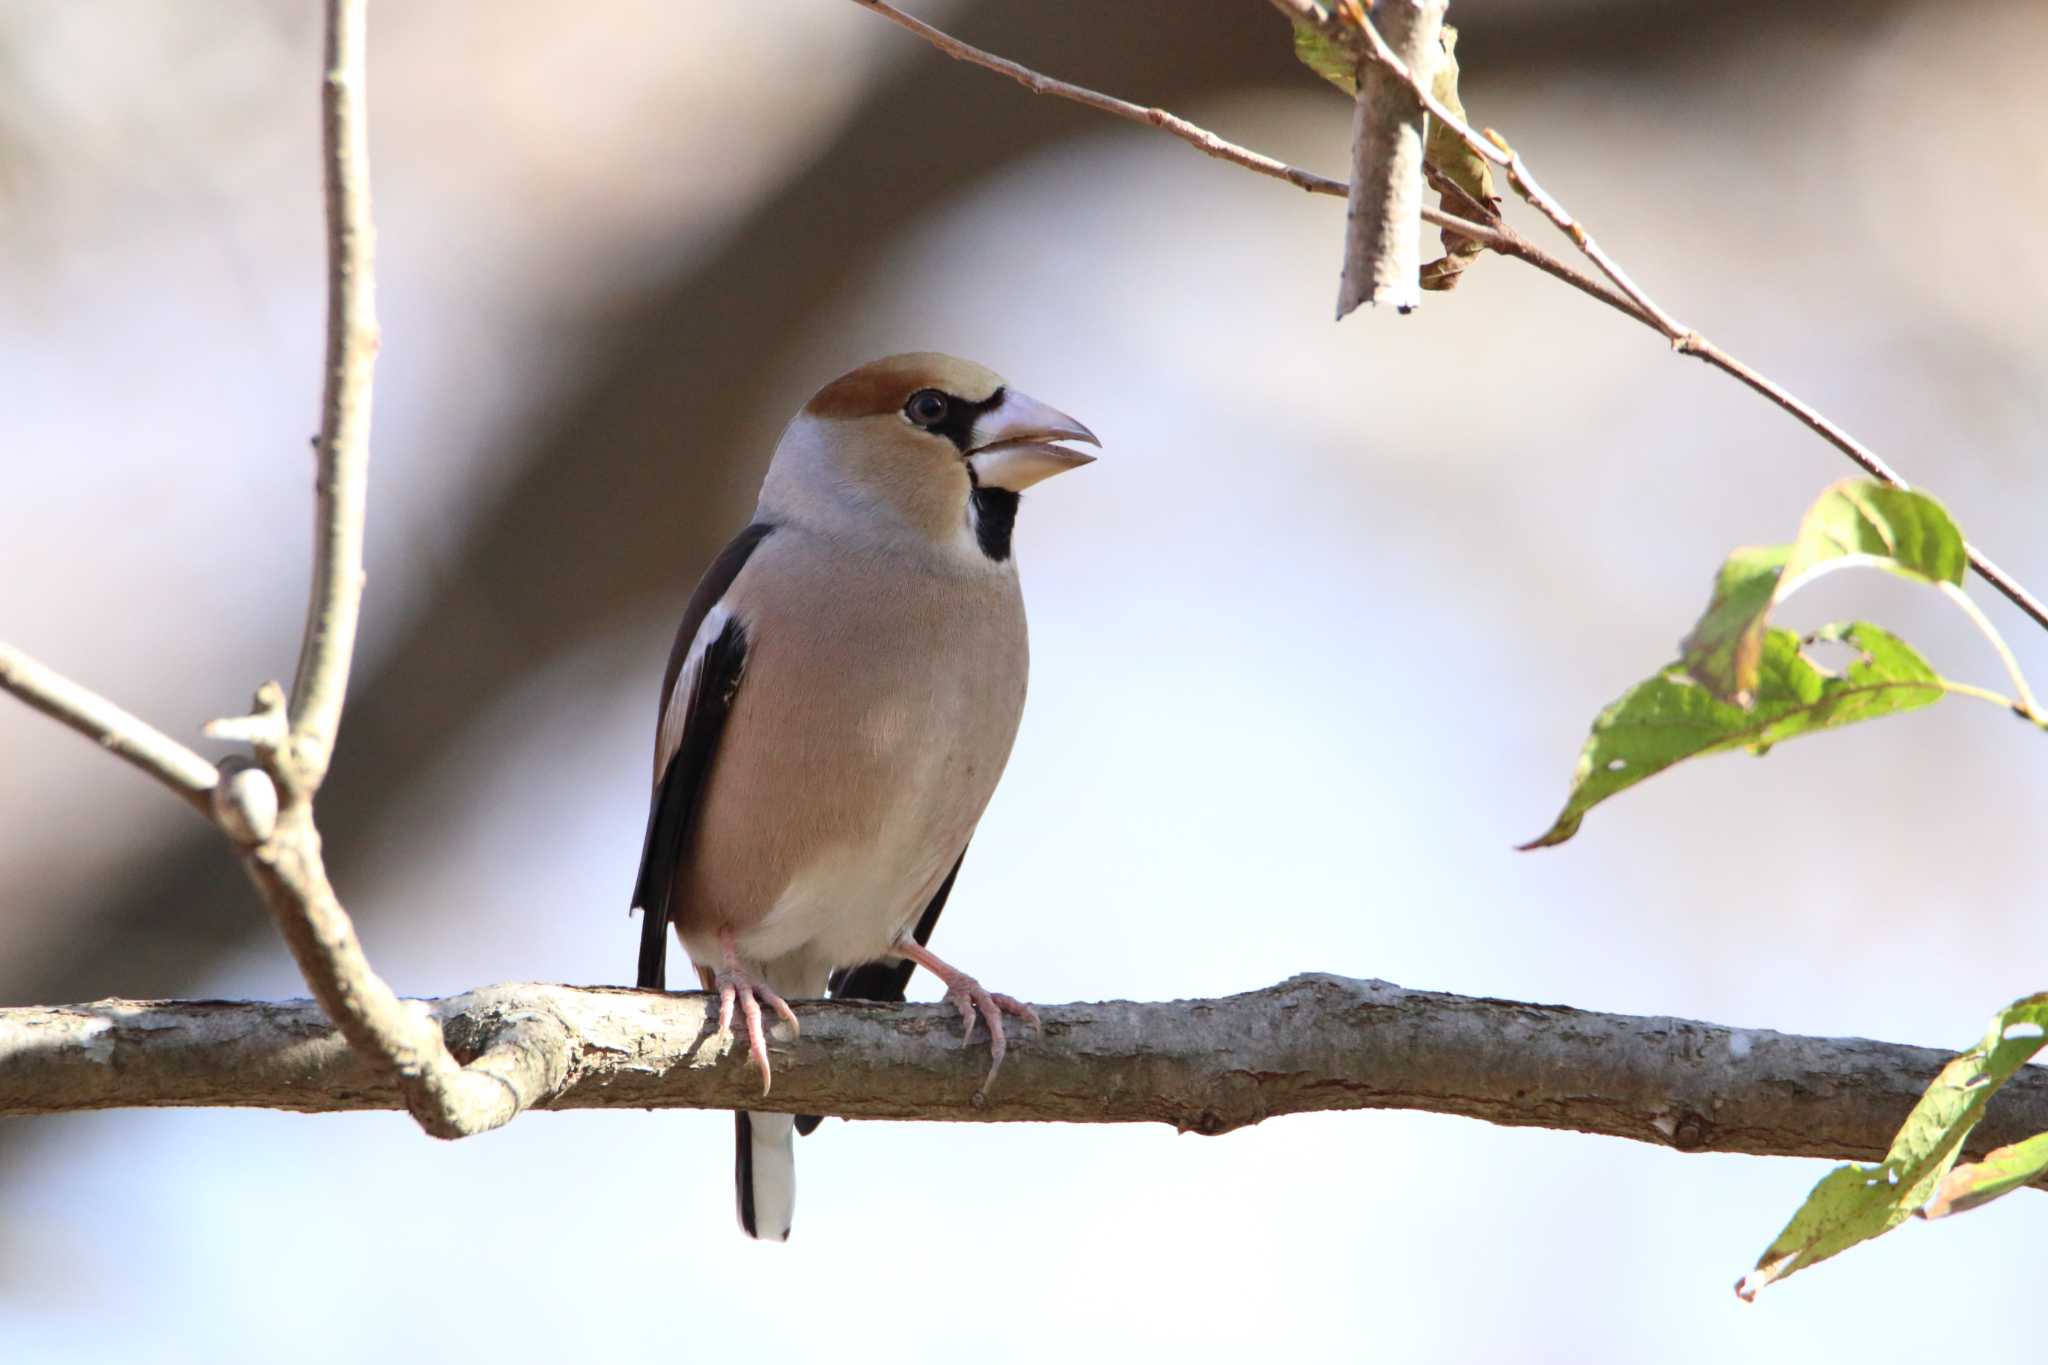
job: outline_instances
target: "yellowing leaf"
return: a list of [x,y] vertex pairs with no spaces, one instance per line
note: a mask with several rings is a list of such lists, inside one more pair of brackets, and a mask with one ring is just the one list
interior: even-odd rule
[[1357,60],[1343,47],[1327,38],[1316,27],[1297,21],[1293,22],[1294,48],[1297,58],[1317,75],[1328,81],[1348,95],[1355,97],[1357,92]]
[[2048,992],[2018,1001],[1994,1017],[1982,1042],[1947,1065],[1928,1088],[1900,1130],[1882,1164],[1846,1164],[1823,1178],[1736,1290],[1745,1299],[1752,1299],[1761,1288],[1897,1226],[1929,1200],[1943,1183],[1966,1137],[1980,1119],[1989,1097],[2048,1041]]
[[1963,537],[1944,508],[1930,496],[1865,480],[1845,480],[1829,487],[1806,512],[1794,542],[1787,546],[1739,549],[1722,565],[1708,608],[1681,645],[1681,668],[1718,698],[1745,704],[1756,685],[1756,672],[1768,616],[1788,596],[1823,573],[1842,567],[1864,564],[1930,582],[1961,583],[1969,565]]
[[1931,1201],[1919,1211],[1930,1220],[1973,1209],[2034,1181],[2048,1171],[2048,1132],[1993,1150],[1979,1162],[1956,1166],[1941,1181]]

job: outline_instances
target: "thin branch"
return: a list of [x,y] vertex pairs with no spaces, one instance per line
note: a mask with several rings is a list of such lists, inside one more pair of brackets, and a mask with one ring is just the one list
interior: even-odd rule
[[216,725],[214,731],[245,736],[284,798],[274,814],[253,808],[222,812],[221,824],[243,844],[244,863],[315,997],[357,1054],[376,1060],[425,1131],[444,1139],[467,1136],[505,1124],[544,1090],[532,1060],[546,1051],[534,1039],[561,1040],[560,1024],[536,1013],[467,1069],[452,1056],[436,1021],[405,1003],[373,969],[326,872],[312,802],[331,761],[355,643],[362,588],[369,427],[377,337],[366,124],[364,53],[366,0],[326,0],[326,64],[322,97],[329,281],[326,368],[318,464],[314,581],[294,691],[288,705],[273,683],[259,691],[253,715]]
[[[1421,304],[1421,215],[1424,181],[1424,113],[1409,84],[1373,63],[1359,70],[1352,125],[1352,179],[1347,201],[1345,250],[1336,314],[1339,321],[1363,302],[1390,304],[1405,314]],[[1445,0],[1386,0],[1376,11],[1413,64],[1438,49]]]
[[1311,192],[1343,196],[1348,192],[1345,183],[1318,176],[1229,142],[1165,110],[1143,106],[1053,78],[966,43],[881,0],[853,0],[920,37],[946,55],[984,68],[1014,81],[1034,93],[1072,101],[1125,120],[1161,129],[1211,156],[1284,181]]
[[[1865,1159],[1880,1157],[1926,1085],[1952,1054],[1930,1049],[1411,991],[1384,982],[1312,975],[1220,1000],[1042,1006],[1043,1034],[1014,1039],[1000,1085],[976,1103],[986,1053],[959,1045],[957,1013],[947,1006],[804,1002],[800,1037],[775,1044],[776,1093],[764,1102],[743,1049],[720,1052],[706,996],[544,985],[501,986],[418,1006],[422,1021],[437,1020],[461,1054],[492,1057],[512,1106],[543,1108],[764,1108],[875,1118],[983,1121],[1158,1122],[1213,1135],[1293,1112],[1401,1108],[1622,1137],[1680,1150]],[[327,1112],[400,1108],[404,1099],[380,1068],[364,1066],[309,1003],[109,1002],[0,1010],[0,1117],[137,1106],[235,1106]],[[1973,1155],[2048,1128],[2048,1069],[2025,1068],[1997,1094],[1967,1148]]]
[[330,764],[348,683],[364,583],[363,548],[373,370],[380,339],[374,309],[374,230],[371,214],[364,87],[365,0],[328,0],[322,128],[328,249],[328,307],[324,385],[318,455],[314,572],[307,621],[290,704],[294,774],[311,791],[318,787]]
[[[1431,115],[1456,133],[1473,151],[1505,169],[1515,190],[1570,238],[1676,351],[1701,358],[1778,404],[1880,481],[1902,489],[1910,486],[1895,470],[1845,430],[1774,382],[1743,364],[1665,311],[1598,245],[1584,225],[1538,183],[1522,158],[1493,130],[1476,131],[1434,97],[1424,81],[1420,82],[1368,19],[1347,22],[1324,11],[1314,0],[1269,0],[1274,7],[1291,20],[1313,28],[1360,59],[1373,61],[1402,78]],[[2048,607],[1973,547],[1965,547],[1973,570],[2044,629],[2048,629]]]
[[[1425,88],[1415,87],[1421,102],[1481,155],[1509,170],[1511,183],[1568,234],[1623,291],[1618,295],[1538,248],[1504,224],[1484,226],[1424,207],[1423,220],[1470,236],[1496,251],[1524,261],[1663,335],[1679,353],[1695,356],[1768,398],[1881,482],[1905,489],[1908,483],[1875,453],[1814,408],[1676,320],[1655,304],[1533,177],[1517,153],[1506,151],[1455,117]],[[912,32],[948,56],[994,71],[1038,94],[1069,100],[1125,120],[1161,129],[1211,156],[1314,193],[1347,197],[1350,185],[1305,171],[1228,141],[1166,110],[1142,106],[1050,77],[955,38],[881,0],[853,0]],[[2048,607],[1974,546],[1966,547],[1972,570],[2043,628],[2048,630]],[[1359,30],[1334,20],[1311,0],[1269,0],[1282,14],[1317,28],[1335,40],[1356,48],[1364,39]],[[1360,48],[1358,55],[1379,60],[1378,54]],[[1407,70],[1396,61],[1395,68],[1405,79]]]
[[[947,56],[973,64],[1013,80],[1035,94],[1071,101],[1127,121],[1164,131],[1209,156],[1315,194],[1347,198],[1349,183],[1321,176],[1236,144],[1163,109],[1143,106],[1050,77],[959,40],[881,0],[853,0],[920,37]],[[1500,253],[1520,259],[1634,319],[1655,327],[1654,319],[1580,271],[1542,250],[1505,224],[1484,224],[1424,206],[1423,221],[1464,234]]]
[[327,368],[319,456],[314,583],[296,689],[290,705],[274,683],[259,690],[252,715],[213,723],[208,733],[249,742],[263,768],[236,762],[227,782],[217,768],[139,720],[7,646],[0,645],[0,685],[156,777],[206,814],[233,840],[318,1001],[358,1053],[376,1059],[423,1127],[440,1137],[462,1136],[503,1124],[546,1088],[532,1079],[534,1057],[559,1051],[563,1029],[544,1015],[534,1015],[465,1069],[450,1054],[434,1021],[405,1003],[372,971],[325,872],[311,802],[331,760],[354,645],[362,584],[362,546],[372,369],[377,345],[363,96],[364,0],[327,0],[326,66],[323,95],[329,263]]
[[220,778],[214,765],[179,742],[101,696],[55,672],[18,649],[0,641],[0,689],[13,694],[37,710],[96,742],[100,746],[158,781],[210,819],[212,794]]
[[294,697],[288,702],[274,682],[259,688],[252,714],[211,723],[209,734],[249,742],[262,768],[239,763],[225,783],[219,770],[140,721],[11,649],[0,645],[0,685],[149,772],[197,805],[231,838],[318,1003],[358,1055],[374,1059],[421,1126],[434,1137],[457,1138],[499,1127],[558,1082],[565,1030],[544,1012],[529,1014],[465,1067],[453,1057],[435,1020],[405,1002],[373,971],[325,870],[312,804],[332,757],[355,640],[363,576],[362,551],[372,373],[377,343],[363,92],[364,0],[327,0],[326,69],[323,90],[329,265],[327,370],[320,442],[314,583]]

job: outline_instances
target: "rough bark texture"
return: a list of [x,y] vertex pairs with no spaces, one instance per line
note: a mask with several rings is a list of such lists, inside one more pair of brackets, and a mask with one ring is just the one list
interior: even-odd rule
[[[1043,1006],[1044,1037],[1017,1036],[995,1093],[977,1097],[986,1051],[960,1048],[958,1017],[949,1006],[805,1003],[802,1038],[775,1046],[775,1092],[765,1101],[741,1051],[720,1049],[701,995],[542,985],[499,986],[416,1006],[439,1019],[459,1060],[493,1054],[506,1088],[544,1108],[757,1108],[876,1118],[989,1121],[1157,1122],[1212,1135],[1292,1112],[1395,1107],[1624,1137],[1682,1150],[1868,1159],[1880,1156],[1920,1092],[1950,1055],[1931,1049],[1412,991],[1379,981],[1306,974],[1265,990],[1214,1000]],[[312,1002],[107,1002],[0,1010],[0,1116],[151,1106],[256,1107],[315,1112],[405,1108],[397,1087],[359,1062]],[[2028,1067],[2003,1089],[1967,1147],[1974,1154],[2048,1128],[2048,1070]]]

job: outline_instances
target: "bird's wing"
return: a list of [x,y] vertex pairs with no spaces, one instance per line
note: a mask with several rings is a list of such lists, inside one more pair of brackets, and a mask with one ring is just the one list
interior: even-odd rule
[[758,522],[746,528],[719,554],[698,584],[687,605],[666,670],[655,754],[653,799],[632,903],[643,915],[637,985],[665,990],[665,959],[674,888],[681,875],[706,783],[745,667],[747,632],[740,619],[723,609],[723,599],[752,554],[775,528]]
[[[831,998],[895,1002],[902,1002],[916,965],[905,958],[892,961],[877,961],[835,971],[830,980]],[[918,945],[927,945],[949,897],[966,854],[964,848],[917,921],[913,936]],[[822,1118],[816,1115],[802,1115],[795,1120],[798,1134],[808,1135],[820,1125]]]

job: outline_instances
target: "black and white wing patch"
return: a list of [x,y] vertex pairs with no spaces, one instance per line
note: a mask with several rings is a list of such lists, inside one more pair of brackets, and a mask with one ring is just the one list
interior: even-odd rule
[[687,606],[668,665],[662,693],[654,791],[633,902],[643,916],[637,983],[642,988],[666,989],[665,962],[674,891],[688,859],[701,802],[745,668],[748,640],[744,624],[724,606],[723,598],[753,552],[773,530],[772,525],[749,526],[723,550],[700,581]]

